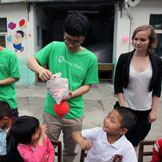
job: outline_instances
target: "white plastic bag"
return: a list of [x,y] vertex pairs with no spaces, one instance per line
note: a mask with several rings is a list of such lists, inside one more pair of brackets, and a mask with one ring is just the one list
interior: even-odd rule
[[69,94],[69,83],[67,78],[61,78],[61,74],[63,73],[57,73],[52,76],[54,77],[50,77],[52,78],[46,82],[46,86],[48,90],[48,91],[52,97],[53,97],[57,104],[60,104],[62,100],[64,100]]

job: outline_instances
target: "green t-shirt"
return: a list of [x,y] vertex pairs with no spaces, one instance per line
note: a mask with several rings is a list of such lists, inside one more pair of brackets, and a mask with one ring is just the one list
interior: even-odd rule
[[[75,53],[69,52],[64,42],[52,42],[35,54],[36,59],[37,59],[41,66],[43,66],[47,64],[49,65],[49,70],[54,74],[60,72],[62,73],[62,78],[67,78],[69,81],[69,91],[73,91],[79,88],[83,85],[98,83],[98,70],[97,57],[91,52],[85,48],[80,52]],[[79,96],[71,99],[67,101],[70,107],[69,113],[62,118],[78,118],[84,115],[84,109],[83,96]],[[50,114],[57,116],[54,111],[53,107],[54,107],[55,102],[51,95],[47,93],[46,99],[44,107],[44,111]]]
[[[19,66],[16,54],[13,52],[5,48],[0,53],[0,80],[2,80],[6,79],[10,77],[15,78],[20,78]],[[12,84],[4,85],[0,85],[0,100],[6,101],[10,106],[13,109],[17,108],[16,94],[15,87],[15,83],[10,83]]]

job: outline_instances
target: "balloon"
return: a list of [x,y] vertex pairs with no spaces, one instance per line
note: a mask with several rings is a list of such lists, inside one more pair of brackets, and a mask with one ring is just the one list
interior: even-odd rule
[[8,25],[8,29],[9,27],[12,31],[16,26],[16,24],[12,22],[11,21]]
[[13,30],[16,26],[16,24],[14,22],[11,26],[11,30]]
[[10,22],[8,25],[8,28],[12,29],[11,28],[11,27],[13,23],[14,22]]
[[7,36],[7,41],[10,42],[11,41],[11,37],[9,36]]
[[57,115],[61,117],[59,118],[61,118],[66,115],[69,111],[69,104],[67,102],[63,101],[59,104],[56,103],[54,106],[54,110]]
[[19,21],[19,26],[21,27],[25,24],[25,20],[23,19]]
[[122,38],[122,42],[127,42],[129,39],[129,37],[127,36],[123,36]]

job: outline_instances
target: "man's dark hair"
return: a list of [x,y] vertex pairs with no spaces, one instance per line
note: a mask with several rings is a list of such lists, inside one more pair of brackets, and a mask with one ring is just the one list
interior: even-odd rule
[[5,117],[10,117],[11,119],[11,109],[8,103],[4,101],[1,101],[0,99],[0,120],[1,120]]
[[136,123],[137,119],[136,115],[133,110],[130,110],[132,109],[125,107],[117,106],[114,108],[117,112],[118,110],[118,112],[122,117],[121,124],[121,128],[127,128],[129,130],[134,127],[134,126]]
[[66,18],[64,24],[64,29],[66,33],[72,36],[86,36],[87,32],[88,34],[89,26],[89,22],[86,16],[80,13],[77,13],[73,14],[69,14]]
[[23,144],[29,144],[31,142],[32,138],[32,136],[39,127],[39,120],[37,118],[29,116],[22,116],[18,117],[15,121],[13,125],[12,131],[13,135],[17,141]]

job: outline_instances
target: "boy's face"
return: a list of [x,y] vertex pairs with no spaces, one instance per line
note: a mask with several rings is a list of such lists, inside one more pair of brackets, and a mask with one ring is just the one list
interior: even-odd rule
[[2,129],[8,126],[9,120],[9,118],[7,117],[3,117],[0,121],[0,128]]
[[109,134],[116,135],[121,135],[122,133],[122,131],[121,124],[120,124],[122,119],[121,115],[117,112],[119,111],[114,110],[113,109],[111,113],[109,113],[109,115],[104,118],[103,126],[103,130]]
[[64,35],[65,44],[66,44],[68,51],[73,52],[79,52],[81,44],[85,38],[85,36],[72,36],[65,32]]

